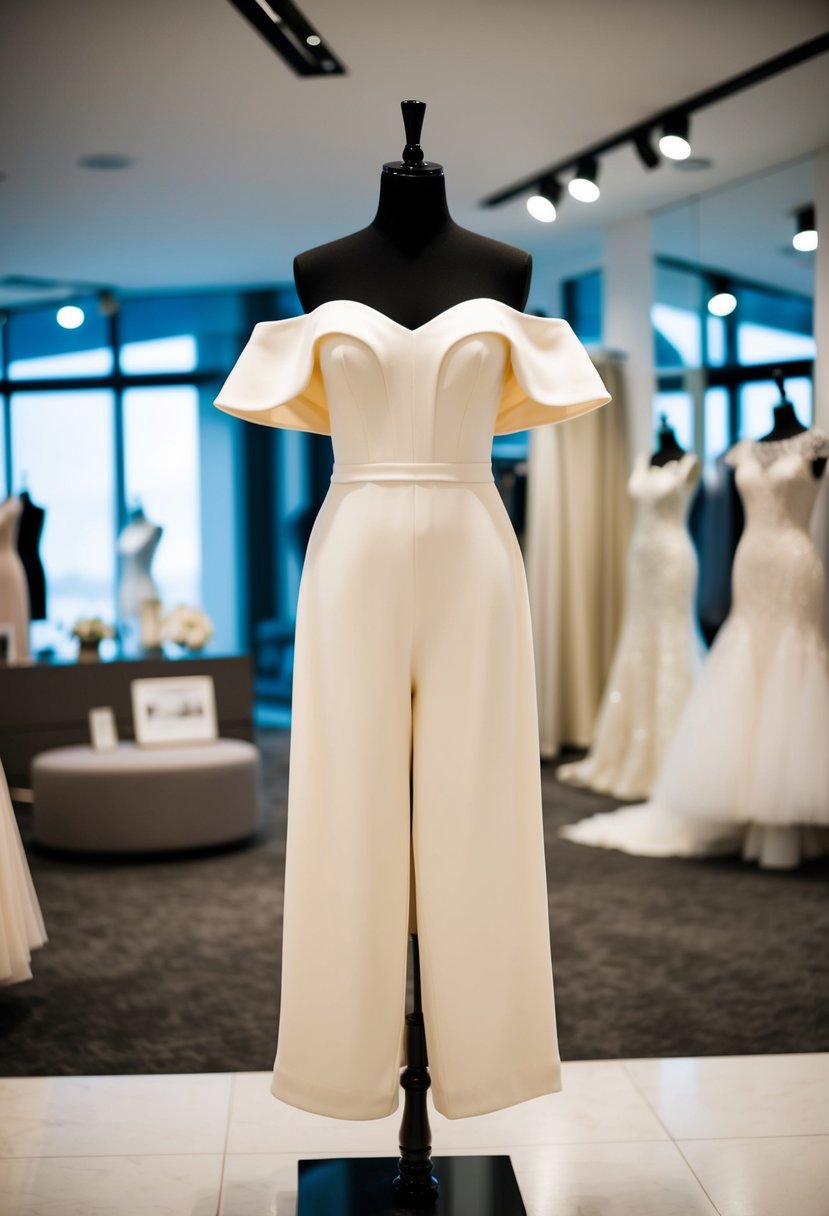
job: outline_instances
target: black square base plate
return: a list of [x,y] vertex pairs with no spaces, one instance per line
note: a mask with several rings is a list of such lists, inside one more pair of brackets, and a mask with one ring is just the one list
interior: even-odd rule
[[507,1155],[471,1156],[445,1156],[433,1158],[433,1174],[439,1182],[438,1200],[434,1206],[416,1209],[397,1205],[392,1190],[392,1181],[397,1173],[397,1158],[345,1158],[298,1161],[298,1216],[406,1216],[411,1212],[437,1216],[526,1216],[526,1210],[522,1200],[510,1159]]

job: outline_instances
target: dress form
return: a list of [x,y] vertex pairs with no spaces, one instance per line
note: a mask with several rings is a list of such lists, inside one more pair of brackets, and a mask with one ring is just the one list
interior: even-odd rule
[[0,624],[11,625],[14,630],[14,653],[17,660],[29,657],[29,625],[30,621],[29,594],[25,570],[17,551],[17,543],[19,523],[23,508],[19,498],[11,495],[0,505]]
[[651,465],[661,467],[668,463],[680,460],[686,453],[679,443],[673,430],[668,424],[666,414],[661,414],[660,419],[660,427],[657,433],[657,444],[650,460]]
[[383,165],[378,210],[371,224],[360,231],[297,255],[294,261],[295,286],[306,313],[331,299],[352,299],[366,304],[413,330],[460,301],[485,297],[499,300],[522,311],[529,292],[532,264],[531,256],[524,251],[465,230],[452,220],[447,204],[443,166],[423,161],[418,140],[425,107],[423,103],[403,102],[408,141],[403,160]]
[[[407,141],[402,160],[383,165],[377,214],[368,228],[296,256],[293,273],[298,296],[306,313],[332,300],[352,300],[365,304],[413,331],[458,303],[486,297],[523,311],[529,291],[532,263],[529,253],[467,231],[456,224],[449,213],[442,165],[424,161],[419,142],[425,107],[422,102],[402,102]],[[432,1175],[431,1138],[426,1102],[430,1081],[421,999],[414,877],[413,866],[410,881],[409,929],[411,934],[414,994],[413,1010],[406,1015],[406,1065],[401,1078],[406,1100],[400,1132],[400,1157],[393,1187],[397,1200],[417,1207],[437,1202],[438,1182]],[[517,1189],[514,1176],[503,1179],[505,1197],[509,1187]],[[482,1171],[491,1170],[494,1158],[480,1158]],[[452,1173],[452,1158],[442,1163],[448,1176]],[[300,1188],[300,1213],[304,1212]]]
[[17,544],[19,554],[25,570],[27,579],[32,620],[43,620],[47,617],[46,604],[46,584],[44,570],[39,552],[39,546],[45,519],[45,509],[33,503],[27,490],[23,490],[19,496],[22,507]]
[[[760,438],[759,442],[770,443],[792,438],[808,429],[800,422],[792,403],[785,395],[785,377],[782,369],[779,368],[772,374],[780,392],[780,402],[774,407],[772,429],[765,435]],[[819,457],[812,461],[812,469],[815,477],[820,479],[826,466],[826,457]]]
[[122,619],[139,616],[142,603],[147,600],[160,598],[158,588],[151,574],[151,565],[163,531],[162,527],[149,520],[139,505],[133,512],[118,538],[117,551],[120,562],[118,597],[119,615]]

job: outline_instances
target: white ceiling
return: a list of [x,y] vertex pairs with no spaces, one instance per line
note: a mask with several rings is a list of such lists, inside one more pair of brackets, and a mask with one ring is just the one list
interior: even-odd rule
[[[609,155],[602,166],[603,198],[591,208],[565,202],[555,225],[542,227],[529,219],[520,201],[492,211],[477,207],[479,198],[660,109],[827,30],[829,13],[825,0],[624,0],[565,2],[472,0],[301,0],[302,8],[350,70],[346,77],[299,79],[226,0],[38,0],[3,0],[3,35],[0,50],[0,172],[0,278],[11,274],[108,284],[124,290],[260,284],[289,279],[293,253],[365,225],[373,216],[382,161],[399,158],[403,142],[398,102],[410,96],[428,101],[423,141],[427,157],[444,162],[451,208],[459,223],[544,254],[563,257],[603,226],[637,210],[657,208],[802,156],[829,142],[829,75],[826,56],[697,115],[692,126],[694,153],[712,158],[713,168],[694,174],[666,166],[648,174],[628,148]],[[91,172],[77,167],[78,157],[101,152],[130,154],[137,162],[125,172]],[[771,208],[785,211],[803,200],[776,196]]]

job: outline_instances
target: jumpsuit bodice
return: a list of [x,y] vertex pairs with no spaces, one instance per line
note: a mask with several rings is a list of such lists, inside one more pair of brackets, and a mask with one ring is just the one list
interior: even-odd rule
[[221,409],[256,423],[331,435],[336,465],[489,463],[493,434],[509,433],[562,419],[604,404],[611,399],[584,349],[566,321],[525,315],[498,301],[484,298],[462,301],[412,331],[366,304],[341,299],[324,303],[305,316],[258,324],[215,402]]

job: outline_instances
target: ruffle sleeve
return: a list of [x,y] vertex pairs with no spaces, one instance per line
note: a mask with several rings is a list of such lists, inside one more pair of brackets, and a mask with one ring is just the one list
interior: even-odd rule
[[306,315],[257,324],[213,404],[223,411],[253,423],[326,435],[331,435],[330,419],[317,351],[317,333]]
[[584,347],[568,323],[562,319],[538,317],[509,311],[503,331],[509,342],[510,354],[494,428],[494,434],[512,433],[578,416],[608,403],[611,397]]

